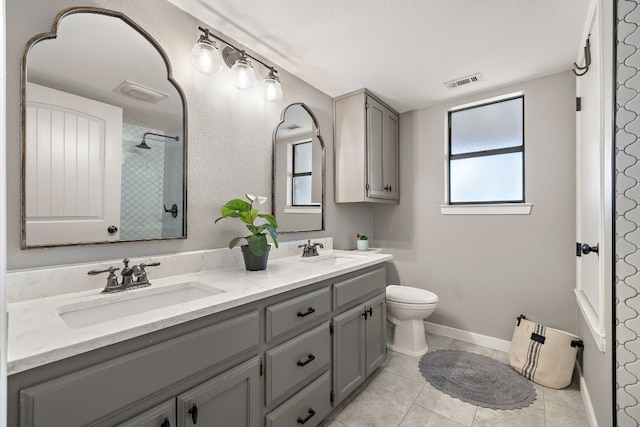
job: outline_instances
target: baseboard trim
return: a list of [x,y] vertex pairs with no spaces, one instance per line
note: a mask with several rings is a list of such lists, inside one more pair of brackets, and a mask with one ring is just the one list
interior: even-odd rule
[[576,362],[576,368],[579,376],[580,390],[583,402],[589,423],[590,427],[598,427],[598,425],[591,399],[589,394],[587,385],[585,380],[583,374],[580,364]]
[[431,333],[478,345],[490,348],[504,352],[508,352],[510,345],[510,341],[500,339],[484,335],[458,329],[441,325],[428,322],[425,321],[425,331]]

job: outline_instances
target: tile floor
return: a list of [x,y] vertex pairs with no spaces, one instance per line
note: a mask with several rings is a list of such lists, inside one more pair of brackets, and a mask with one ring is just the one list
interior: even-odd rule
[[[461,401],[437,390],[422,377],[418,367],[419,357],[412,357],[389,351],[386,364],[370,377],[362,387],[337,407],[324,422],[324,426],[331,427],[479,427],[487,426],[496,427],[554,427],[565,426],[570,427],[589,426],[578,384],[575,378],[571,386],[562,390],[555,390],[535,384],[537,397],[533,405],[517,410],[494,410],[475,406]],[[427,334],[427,339],[431,351],[445,349],[460,350],[478,353],[507,363],[506,353],[445,337]]]

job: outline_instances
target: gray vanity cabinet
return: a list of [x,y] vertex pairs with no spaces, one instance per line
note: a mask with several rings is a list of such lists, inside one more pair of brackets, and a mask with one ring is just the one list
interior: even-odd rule
[[365,89],[363,89],[335,98],[334,106],[335,135],[334,139],[335,151],[335,203],[366,202],[398,203],[399,198],[399,177],[398,173],[399,161],[398,149],[399,141],[399,114]]
[[[384,291],[386,279],[385,268],[379,268],[333,284],[334,303],[340,313],[333,317],[334,336],[333,341],[333,389],[335,396],[335,404],[340,402],[360,385],[376,369],[382,364],[386,356],[386,316],[385,295]],[[340,311],[341,307],[352,307]]]
[[109,346],[13,375],[9,377],[8,427],[90,426],[99,427],[217,427],[289,427],[303,425],[317,426],[341,400],[361,384],[386,359],[385,297],[386,275],[384,265],[377,265],[313,283],[307,287],[290,291]]
[[260,423],[260,357],[256,357],[182,394],[177,397],[177,427],[197,426],[212,427],[258,427]]

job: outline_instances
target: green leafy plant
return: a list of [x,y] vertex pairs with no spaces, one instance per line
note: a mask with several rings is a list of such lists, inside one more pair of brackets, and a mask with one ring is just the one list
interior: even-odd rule
[[[262,204],[268,199],[265,197],[246,194],[247,202],[241,199],[233,199],[228,201],[221,209],[221,216],[215,220],[215,223],[225,218],[237,218],[244,223],[251,234],[233,238],[229,243],[229,248],[231,249],[239,244],[241,240],[245,239],[251,252],[257,256],[263,256],[267,251],[268,246],[267,239],[267,235],[269,235],[277,248],[278,244],[277,222],[274,216],[270,214],[259,214],[257,209],[253,207],[254,202]],[[259,217],[267,221],[262,224],[256,226],[255,222]]]
[[359,233],[356,235],[356,239],[359,240],[368,240],[368,236],[364,234]]

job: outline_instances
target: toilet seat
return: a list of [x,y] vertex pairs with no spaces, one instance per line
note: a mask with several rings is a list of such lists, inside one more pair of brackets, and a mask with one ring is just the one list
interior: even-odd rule
[[440,300],[437,295],[427,290],[407,286],[393,285],[386,286],[386,300],[389,301],[408,304],[431,304],[436,303]]

